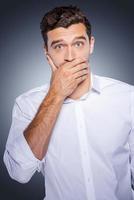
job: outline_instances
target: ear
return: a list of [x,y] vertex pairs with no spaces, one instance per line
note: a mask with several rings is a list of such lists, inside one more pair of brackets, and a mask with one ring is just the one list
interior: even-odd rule
[[90,43],[89,41],[90,49],[90,54],[92,54],[94,49],[95,40],[94,36],[91,36]]
[[44,46],[44,53],[46,57],[48,53],[48,51],[45,45]]

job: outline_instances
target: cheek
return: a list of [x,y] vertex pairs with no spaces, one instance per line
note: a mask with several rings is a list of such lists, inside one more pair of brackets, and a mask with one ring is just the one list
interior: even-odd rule
[[79,57],[83,58],[88,59],[90,54],[89,48],[83,48],[82,50],[77,52],[77,57]]

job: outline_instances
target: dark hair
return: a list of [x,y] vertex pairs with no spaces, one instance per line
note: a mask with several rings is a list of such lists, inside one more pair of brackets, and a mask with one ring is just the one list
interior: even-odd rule
[[54,29],[58,27],[62,27],[66,28],[73,24],[82,23],[85,25],[87,34],[88,34],[90,40],[91,34],[91,25],[88,19],[87,18],[81,11],[78,7],[70,5],[71,6],[64,6],[56,7],[45,14],[40,24],[41,33],[45,44],[46,49],[47,47],[47,32]]

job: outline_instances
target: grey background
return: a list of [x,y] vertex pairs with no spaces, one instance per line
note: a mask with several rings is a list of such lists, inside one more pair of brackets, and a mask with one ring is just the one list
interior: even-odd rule
[[91,68],[94,73],[103,76],[111,77],[134,85],[134,57],[133,53],[134,49],[134,28],[133,24],[134,18],[134,5],[132,0],[122,0],[104,1],[90,0],[86,1],[82,0],[73,0],[75,1],[68,0],[60,1],[62,0],[54,1],[47,0],[37,1],[19,1],[15,0],[9,1],[0,1],[0,87],[0,134],[1,134],[0,147],[0,199],[4,200],[11,199],[17,200],[26,199],[24,200],[31,199],[43,199],[45,192],[43,179],[40,173],[36,173],[28,184],[20,184],[10,178],[3,163],[3,155],[6,141],[11,123],[11,113],[15,98],[22,93],[30,89],[41,85],[49,81],[51,71],[44,57],[43,50],[43,40],[40,33],[39,25],[44,13],[55,6],[72,4],[80,7],[88,17],[92,25],[92,33],[95,37],[96,40],[94,53],[91,58]]

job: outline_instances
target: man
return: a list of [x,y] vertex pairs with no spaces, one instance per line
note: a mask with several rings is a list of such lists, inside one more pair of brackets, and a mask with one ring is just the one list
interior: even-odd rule
[[42,86],[33,89],[17,97],[14,106],[12,116],[12,123],[9,134],[4,155],[4,162],[11,177],[21,183],[27,183],[36,171],[41,171],[45,178],[46,195],[45,200],[129,200],[133,199],[132,192],[134,173],[134,86],[111,78],[96,75],[91,72],[90,61],[90,56],[93,51],[95,39],[91,34],[91,24],[83,13],[75,6],[68,6],[64,7],[57,7],[45,14],[41,23],[41,29],[44,42],[44,47],[45,53],[52,71],[51,81]]

